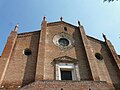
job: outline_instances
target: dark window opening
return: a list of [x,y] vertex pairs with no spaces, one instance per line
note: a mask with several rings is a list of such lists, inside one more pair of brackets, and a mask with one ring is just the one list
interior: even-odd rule
[[65,71],[61,70],[61,80],[72,80],[72,71]]
[[58,41],[60,45],[64,46],[68,46],[69,45],[69,41],[65,38],[60,38]]
[[67,27],[64,27],[64,30],[67,31]]
[[24,54],[28,56],[32,54],[31,50],[27,48],[27,49],[24,50]]
[[60,89],[63,90],[63,88]]
[[100,53],[96,53],[95,56],[98,60],[102,60],[103,58],[103,57]]

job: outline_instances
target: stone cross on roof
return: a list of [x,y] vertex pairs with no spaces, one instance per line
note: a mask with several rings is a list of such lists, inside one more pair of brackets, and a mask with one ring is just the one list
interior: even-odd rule
[[60,20],[63,21],[63,17],[60,17]]

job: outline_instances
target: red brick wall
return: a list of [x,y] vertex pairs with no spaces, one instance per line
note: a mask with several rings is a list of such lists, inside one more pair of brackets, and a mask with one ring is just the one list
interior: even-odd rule
[[95,81],[97,82],[87,81],[79,81],[81,82],[77,81],[39,81],[35,82],[29,85],[22,88],[21,90],[114,90],[114,88],[113,88],[105,82],[101,82],[97,81],[99,82]]
[[[10,60],[9,65],[7,69],[7,70],[3,83],[3,85],[8,84],[15,83],[16,85],[20,85],[22,84],[23,86],[34,81],[35,79],[36,65],[37,59],[38,47],[39,39],[40,31],[36,31],[38,32],[29,33],[19,34],[17,38],[17,41],[16,41],[14,49]],[[31,49],[32,53],[32,55],[28,56],[24,55],[23,53],[24,49],[25,49],[27,48]]]
[[110,54],[110,52],[108,51],[106,46],[105,43],[99,41],[92,38],[87,37],[89,38],[88,39],[92,47],[94,55],[96,53],[101,53],[102,57],[103,55],[103,60],[100,60],[96,59],[97,64],[97,68],[99,75],[101,81],[107,81],[109,83],[113,83],[114,86],[118,88],[120,88],[120,87],[118,87],[120,83],[120,78],[117,73],[119,71],[116,71],[116,68],[114,63],[113,62],[115,61]]
[[[85,80],[89,80],[90,79],[89,72],[90,71],[87,63],[87,60],[83,46],[83,45],[79,31],[77,27],[74,27],[66,24],[62,24],[54,25],[55,24],[49,26],[49,24],[46,31],[46,37],[45,52],[45,60],[44,64],[45,62],[44,69],[45,67],[44,72],[44,79],[47,80],[53,80],[55,76],[54,73],[55,73],[54,68],[54,67],[51,63],[54,59],[59,57],[66,56],[71,57],[78,60],[79,66],[79,70],[81,79]],[[53,39],[55,35],[60,34],[62,32],[69,34],[75,41],[75,46],[74,44],[73,48],[69,49],[65,51],[63,51],[57,46],[53,43]],[[67,31],[64,31],[64,27],[67,27]]]
[[[42,23],[44,24],[42,28],[42,35],[44,36],[41,36],[40,31],[32,32],[28,33],[18,34],[17,40],[16,40],[14,48],[11,55],[9,64],[2,85],[6,86],[4,87],[6,88],[10,86],[14,86],[18,88],[20,86],[24,86],[35,81],[35,79],[38,80],[55,80],[55,68],[53,64],[52,63],[55,58],[57,58],[65,56],[78,60],[79,71],[80,79],[83,80],[92,80],[93,73],[95,77],[94,80],[105,81],[112,84],[119,90],[120,78],[117,72],[117,68],[114,64],[114,59],[108,49],[104,42],[95,39],[85,35],[84,30],[83,30],[80,35],[80,31],[79,28],[65,23],[49,23],[46,27],[46,22]],[[48,89],[54,90],[63,88],[63,90],[69,90],[67,89],[76,90],[81,90],[79,89],[85,90],[90,88],[88,87],[91,87],[96,90],[100,87],[100,90],[110,90],[109,86],[105,83],[101,82],[80,82],[70,81],[66,82],[62,81],[40,81],[35,83],[29,86],[32,88],[38,89],[40,85],[40,88],[45,88],[46,85],[48,85],[47,89],[50,88]],[[69,49],[64,51],[54,44],[53,41],[54,36],[61,33],[61,32],[69,34],[75,41],[73,47]],[[28,48],[32,51],[32,55],[28,56],[24,55],[23,53],[26,48]],[[94,57],[95,53],[99,53],[103,56],[103,60],[98,60]],[[9,53],[8,51],[4,51],[3,58],[5,58]],[[1,68],[5,63],[3,59],[1,63],[0,61]],[[67,31],[64,30],[64,27],[67,27]],[[85,39],[84,45],[82,39]],[[91,64],[92,69],[90,69],[90,62],[92,65]],[[91,70],[93,70],[93,71],[91,75]],[[89,56],[90,58],[86,57]],[[8,48],[10,47],[5,47]],[[77,88],[75,89],[72,88]]]

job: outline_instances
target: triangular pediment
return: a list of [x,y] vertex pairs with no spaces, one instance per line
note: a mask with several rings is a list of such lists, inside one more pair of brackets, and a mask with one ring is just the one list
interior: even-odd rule
[[70,63],[74,63],[78,62],[78,60],[67,56],[64,56],[60,57],[56,58],[55,57],[54,62],[62,62],[65,63],[63,62],[67,63],[66,62]]

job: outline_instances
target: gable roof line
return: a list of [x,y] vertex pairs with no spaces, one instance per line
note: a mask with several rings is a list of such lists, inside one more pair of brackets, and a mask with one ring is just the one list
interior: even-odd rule
[[87,37],[93,39],[102,43],[104,43],[104,41],[98,39],[90,36],[88,35],[86,35]]
[[66,24],[74,27],[78,27],[76,26],[71,24],[64,21],[58,21],[56,22],[49,22],[48,21],[47,26],[52,26],[56,24],[56,25],[61,23],[62,24]]
[[21,35],[33,33],[38,32],[42,31],[41,30],[38,30],[34,31],[26,32],[22,33],[18,33],[17,35]]
[[[61,23],[62,24],[66,24],[76,28],[78,28],[78,26],[73,25],[64,21],[57,21],[55,22],[49,22],[48,21],[47,26],[59,25]],[[32,33],[36,32],[40,32],[42,30],[38,30],[36,31],[26,32],[22,33],[18,33],[18,35],[22,35]],[[100,42],[104,43],[104,41],[98,39],[90,36],[88,35],[86,35],[87,37],[95,40]]]

